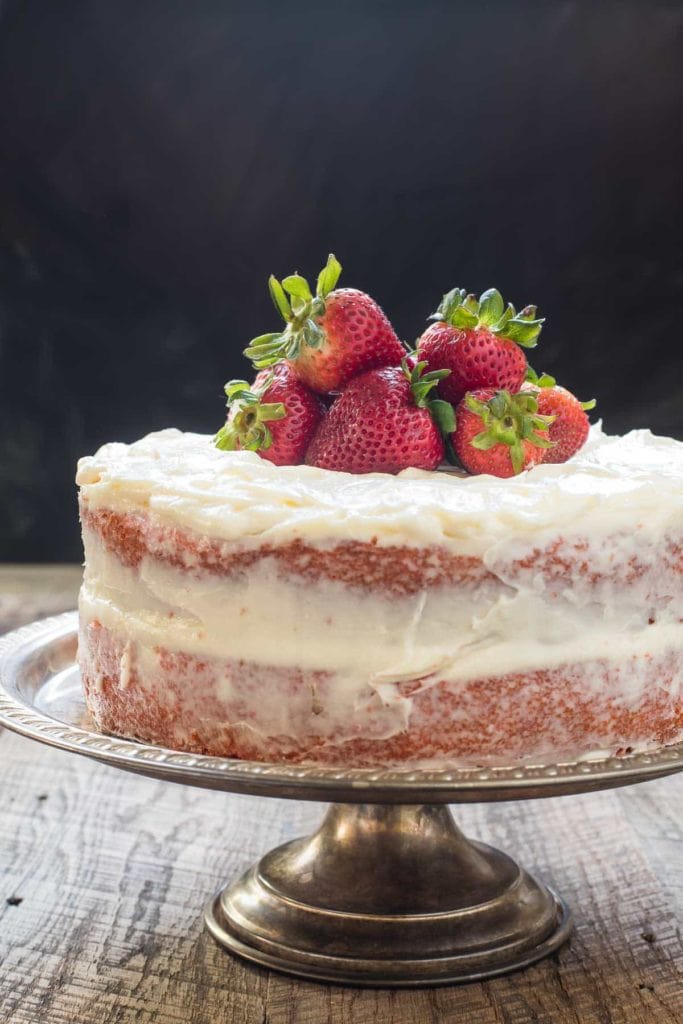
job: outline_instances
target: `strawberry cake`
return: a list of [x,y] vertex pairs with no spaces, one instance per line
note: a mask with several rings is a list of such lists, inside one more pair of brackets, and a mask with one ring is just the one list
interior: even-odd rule
[[506,479],[484,471],[472,476],[459,469],[346,472],[310,465],[276,465],[257,450],[221,450],[211,437],[165,429],[130,445],[111,443],[79,462],[80,505],[85,551],[85,575],[80,597],[80,666],[89,710],[101,731],[189,751],[261,760],[368,766],[399,764],[440,766],[510,764],[625,753],[683,740],[683,444],[642,431],[610,437],[594,426],[584,446],[566,463],[539,463]]

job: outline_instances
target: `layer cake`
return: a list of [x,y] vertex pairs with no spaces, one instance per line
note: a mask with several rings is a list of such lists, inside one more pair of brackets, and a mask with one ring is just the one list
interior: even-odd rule
[[594,426],[586,446],[568,463],[540,465],[511,479],[446,471],[353,475],[305,466],[276,466],[249,451],[217,451],[211,437],[165,430],[129,445],[110,443],[79,463],[80,506],[85,550],[85,574],[80,599],[80,665],[89,708],[99,729],[177,749],[260,760],[368,766],[402,764],[442,766],[526,763],[642,750],[683,739],[683,444],[642,431],[610,437]]

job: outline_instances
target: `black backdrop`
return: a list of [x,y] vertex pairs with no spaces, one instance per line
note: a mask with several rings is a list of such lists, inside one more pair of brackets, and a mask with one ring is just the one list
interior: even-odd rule
[[316,272],[330,249],[346,267],[342,283],[364,287],[381,302],[403,337],[413,340],[444,289],[456,284],[478,291],[494,283],[516,303],[536,302],[549,319],[535,361],[584,397],[595,395],[609,431],[647,425],[657,432],[683,436],[680,360],[683,215],[683,5],[679,3],[477,2],[243,3],[0,0],[0,559],[68,559],[80,557],[72,479],[75,458],[109,439],[127,440],[166,425],[213,432],[223,413],[222,382],[247,369],[239,353],[247,341],[277,323],[265,289],[267,273]]

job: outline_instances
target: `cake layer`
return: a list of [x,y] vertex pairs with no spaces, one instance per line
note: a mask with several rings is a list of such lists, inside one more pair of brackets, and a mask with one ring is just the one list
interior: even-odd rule
[[105,508],[91,509],[84,498],[79,505],[83,529],[99,535],[101,543],[125,565],[136,568],[148,557],[173,567],[226,577],[239,577],[267,559],[275,561],[278,574],[310,580],[328,579],[352,586],[370,588],[398,595],[412,594],[443,583],[478,583],[492,577],[481,559],[454,555],[441,547],[421,548],[405,546],[379,547],[376,542],[343,541],[330,548],[314,547],[299,539],[280,545],[264,543],[248,545],[205,538],[186,529],[168,526],[155,514],[117,511]]
[[[304,466],[276,467],[252,452],[220,452],[208,437],[169,430],[150,435],[131,445],[107,444],[96,455],[80,460],[77,481],[90,511],[153,513],[157,521],[204,538],[279,546],[295,541],[323,548],[349,540],[392,546],[436,547],[458,556],[482,558],[498,546],[510,558],[527,556],[534,547],[543,548],[560,535],[581,532],[585,536],[630,535],[635,528],[644,542],[659,543],[663,535],[683,532],[683,444],[639,430],[622,437],[608,437],[593,427],[588,443],[568,464],[540,465],[512,479],[407,470],[395,476],[385,474],[349,475]],[[593,553],[596,572],[607,566],[597,549]],[[627,558],[635,553],[626,541],[623,553]]]
[[266,560],[275,560],[278,575],[314,580],[324,579],[398,595],[413,594],[431,587],[478,584],[504,577],[521,581],[533,577],[547,585],[572,579],[591,586],[605,582],[627,585],[640,581],[646,582],[654,597],[676,585],[676,576],[683,576],[683,531],[675,524],[656,541],[638,526],[627,532],[610,532],[590,538],[573,530],[565,536],[534,537],[525,554],[518,544],[516,556],[496,545],[480,557],[454,555],[442,546],[378,545],[376,537],[369,542],[342,541],[321,549],[300,539],[278,545],[252,542],[248,545],[203,537],[190,530],[169,526],[156,514],[137,511],[124,512],[100,507],[92,509],[84,496],[79,503],[83,529],[98,535],[101,543],[125,565],[135,568],[149,557],[174,567],[227,577],[239,576]]
[[80,661],[88,703],[99,729],[173,748],[220,756],[366,766],[395,763],[439,766],[506,764],[623,753],[633,749],[643,750],[683,739],[682,650],[565,665],[523,674],[512,673],[463,681],[434,676],[400,684],[392,700],[369,686],[349,702],[347,686],[334,673],[279,668],[254,662],[201,658],[180,650],[149,645],[115,633],[94,619],[81,625]]

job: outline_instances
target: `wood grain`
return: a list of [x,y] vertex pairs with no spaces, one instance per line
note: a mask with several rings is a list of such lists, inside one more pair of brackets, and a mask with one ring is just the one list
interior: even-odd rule
[[17,566],[0,563],[0,634],[32,620],[45,617],[75,607],[82,574],[81,566],[68,565],[42,566]]
[[[523,972],[481,984],[418,991],[360,990],[297,981],[250,966],[225,954],[202,930],[201,906],[218,886],[235,877],[268,847],[314,828],[323,810],[318,805],[203,792],[143,779],[0,732],[0,1023],[19,1024],[394,1024],[398,1022],[492,1024],[678,1024],[683,1020],[683,952],[680,923],[683,916],[683,775],[613,792],[524,803],[465,806],[455,812],[467,832],[506,849],[563,893],[574,909],[577,928],[570,943],[551,958]],[[30,615],[39,614],[46,599],[55,611],[55,578],[35,573],[30,586]],[[75,572],[68,585],[60,582],[63,603],[72,604]],[[9,587],[14,572],[0,570],[0,584]]]

